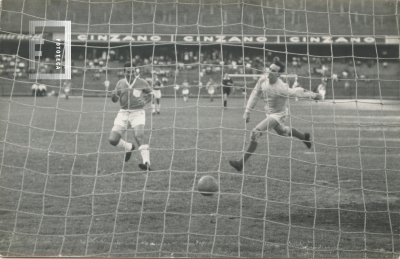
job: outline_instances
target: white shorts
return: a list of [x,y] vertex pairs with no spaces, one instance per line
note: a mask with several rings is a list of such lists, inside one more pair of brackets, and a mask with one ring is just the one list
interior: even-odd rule
[[208,92],[210,95],[214,94],[215,90],[213,89],[209,89]]
[[70,91],[70,89],[64,89],[64,92],[68,94]]
[[133,128],[139,125],[145,125],[145,111],[141,109],[139,110],[128,110],[120,109],[114,121],[114,126],[112,130],[113,131],[117,131],[121,130],[121,127],[126,130],[126,129]]
[[187,89],[183,89],[182,92],[183,95],[188,95],[189,94],[189,90]]
[[326,99],[325,98],[326,90],[319,90],[319,94],[323,95],[322,96],[322,100]]
[[160,99],[162,95],[161,94],[161,90],[154,90],[152,91],[154,95],[154,98]]

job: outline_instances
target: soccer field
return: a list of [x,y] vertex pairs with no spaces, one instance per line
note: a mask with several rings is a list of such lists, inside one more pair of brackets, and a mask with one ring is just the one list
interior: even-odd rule
[[[310,132],[315,142],[310,150],[299,140],[277,135],[273,132],[262,135],[256,152],[240,173],[229,166],[228,160],[241,158],[249,138],[249,131],[265,117],[263,102],[259,101],[248,125],[242,118],[245,102],[244,98],[228,99],[228,109],[223,109],[221,99],[197,98],[194,92],[187,104],[180,98],[162,98],[160,115],[152,115],[150,109],[146,110],[146,136],[149,140],[152,171],[144,172],[138,168],[141,158],[138,151],[134,151],[130,161],[124,164],[124,151],[110,145],[107,139],[119,106],[104,98],[73,98],[69,100],[54,98],[12,97],[0,99],[1,134],[0,215],[0,255],[37,255],[137,257],[186,257],[191,256],[210,257],[375,257],[396,258],[400,252],[400,156],[400,102],[383,100],[330,100],[320,103],[308,100],[290,101],[290,115],[286,123],[304,132]],[[220,192],[208,197],[200,195],[196,189],[196,182],[202,175],[212,175],[219,181]],[[132,132],[127,132],[126,140],[132,141]]]

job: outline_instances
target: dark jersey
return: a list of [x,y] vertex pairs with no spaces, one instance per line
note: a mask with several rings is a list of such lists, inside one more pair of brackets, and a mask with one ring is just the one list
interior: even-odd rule
[[223,86],[228,86],[228,87],[233,85],[233,83],[232,79],[229,78],[227,79],[224,78],[222,81]]
[[222,81],[223,89],[222,87],[223,93],[224,94],[230,95],[231,87],[232,85],[233,87],[233,83],[232,79],[228,78],[224,78]]
[[162,84],[161,81],[158,79],[157,79],[154,81],[153,90],[161,90],[162,86],[161,88]]

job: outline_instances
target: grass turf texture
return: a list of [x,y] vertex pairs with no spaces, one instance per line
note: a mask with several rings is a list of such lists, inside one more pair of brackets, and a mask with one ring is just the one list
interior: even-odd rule
[[[358,104],[352,100],[333,102],[329,100],[319,104],[306,100],[290,101],[291,114],[286,123],[302,131],[312,133],[316,142],[309,151],[300,141],[271,134],[263,136],[254,155],[240,174],[230,167],[228,161],[240,158],[248,140],[249,130],[265,117],[264,112],[253,112],[250,123],[246,125],[242,119],[244,98],[229,99],[227,111],[223,109],[221,98],[213,100],[192,98],[185,104],[182,99],[166,98],[161,100],[161,115],[151,116],[151,110],[147,108],[146,135],[149,139],[153,172],[142,172],[137,165],[142,161],[139,152],[135,150],[130,161],[124,165],[124,151],[108,144],[108,136],[119,106],[104,98],[74,98],[69,100],[50,98],[19,97],[1,100],[1,148],[2,162],[0,184],[0,255],[107,255],[115,257],[138,256],[165,256],[296,257],[398,257],[400,249],[399,152],[399,101],[361,100]],[[202,175],[213,175],[220,184],[220,192],[205,198],[196,191],[196,184]],[[127,140],[132,142],[132,132],[127,132]],[[256,108],[263,109],[261,100]]]

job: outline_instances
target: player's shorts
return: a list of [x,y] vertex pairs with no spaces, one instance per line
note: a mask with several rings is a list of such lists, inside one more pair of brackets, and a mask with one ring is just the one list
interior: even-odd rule
[[326,90],[319,90],[319,94],[323,95],[322,96],[322,100],[326,99],[325,98]]
[[139,110],[128,110],[120,109],[114,121],[114,126],[112,130],[113,131],[120,131],[122,126],[123,129],[126,129],[133,128],[139,125],[145,125],[145,111],[141,109]]
[[160,99],[162,95],[161,94],[161,90],[154,90],[152,91],[154,95],[154,98]]
[[287,114],[267,114],[267,118],[262,121],[252,130],[251,137],[252,141],[257,141],[258,138],[262,136],[264,132],[274,129],[278,134],[283,135],[287,135],[288,133],[289,127],[285,126],[284,124],[287,118]]
[[229,87],[223,86],[223,94],[227,94],[229,96],[231,91],[231,87]]
[[183,95],[188,95],[189,93],[189,89],[183,89],[182,92]]
[[70,89],[64,89],[64,91],[67,95],[70,91]]
[[208,90],[208,92],[210,95],[214,94],[215,90],[212,88]]

